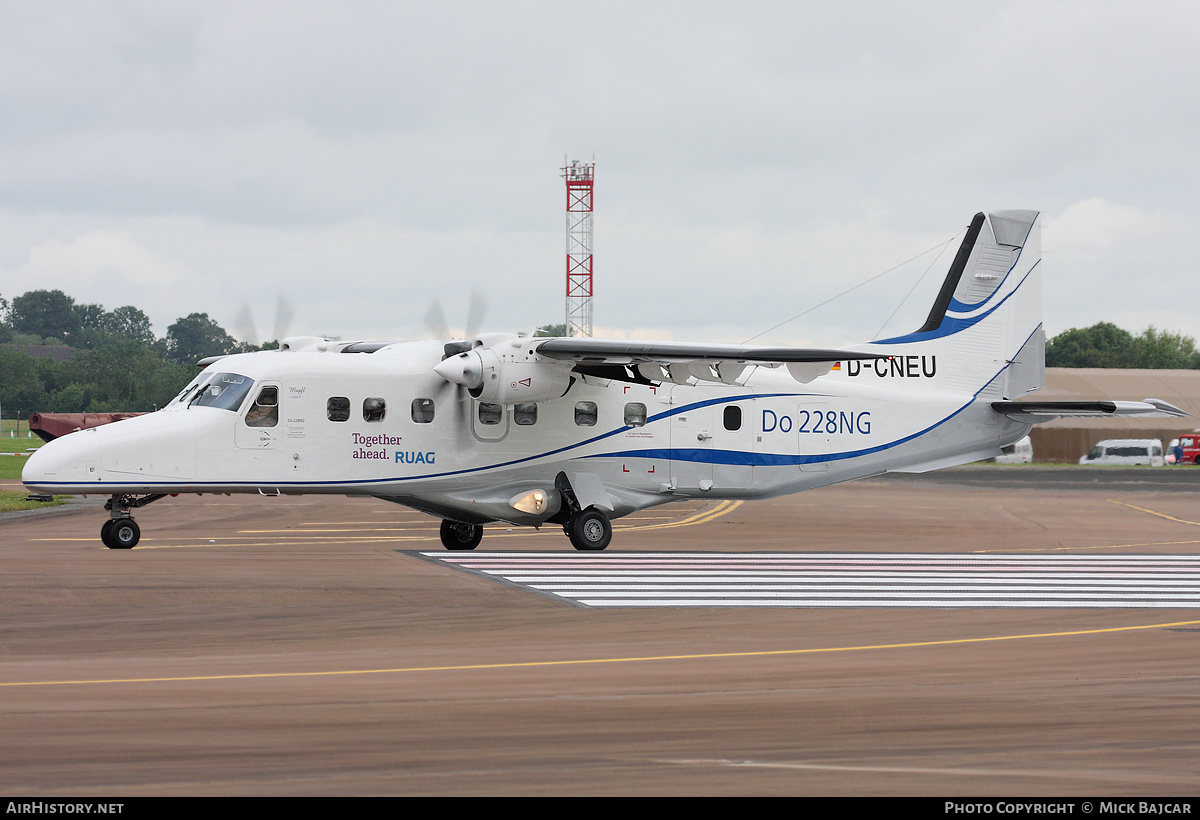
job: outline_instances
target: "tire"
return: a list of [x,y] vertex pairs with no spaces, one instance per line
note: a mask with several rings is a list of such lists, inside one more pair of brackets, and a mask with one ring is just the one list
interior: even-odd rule
[[456,551],[463,550],[474,550],[481,541],[483,533],[482,525],[457,522],[446,519],[442,521],[440,529],[440,537],[445,549]]
[[[124,518],[109,521],[106,544],[111,549],[132,549],[140,539],[140,529],[134,520],[129,518]],[[102,527],[102,540],[105,534]]]
[[569,525],[568,536],[575,549],[582,551],[600,551],[605,549],[611,541],[612,533],[612,527],[607,515],[600,510],[590,506],[573,518]]
[[110,533],[114,519],[108,519],[103,523],[101,530],[101,538],[103,545],[109,548],[113,548],[110,542]]

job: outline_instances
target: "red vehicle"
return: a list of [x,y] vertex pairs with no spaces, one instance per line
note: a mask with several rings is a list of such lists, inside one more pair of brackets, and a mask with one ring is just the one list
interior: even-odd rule
[[1179,464],[1200,464],[1200,431],[1192,434],[1184,434],[1179,437],[1179,442],[1182,453]]

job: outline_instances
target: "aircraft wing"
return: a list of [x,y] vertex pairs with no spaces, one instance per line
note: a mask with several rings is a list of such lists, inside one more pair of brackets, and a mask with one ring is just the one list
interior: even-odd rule
[[1029,423],[1043,423],[1062,417],[1187,417],[1188,413],[1162,400],[1147,398],[1141,402],[1131,401],[1067,401],[1035,402],[998,401],[991,404],[994,410],[1014,420]]
[[701,380],[732,383],[747,366],[777,367],[785,364],[794,378],[805,383],[827,373],[836,361],[887,358],[886,354],[867,353],[834,349],[779,347],[699,343],[598,339],[573,337],[549,339],[536,346],[536,353],[543,357],[575,363],[580,370],[617,366],[635,367],[646,378],[684,383],[689,375]]
[[549,339],[536,347],[537,353],[546,357],[590,364],[667,364],[698,360],[723,360],[754,364],[776,364],[818,362],[832,362],[862,359],[888,358],[886,354],[864,353],[833,349],[753,346],[745,345],[598,339],[574,337]]

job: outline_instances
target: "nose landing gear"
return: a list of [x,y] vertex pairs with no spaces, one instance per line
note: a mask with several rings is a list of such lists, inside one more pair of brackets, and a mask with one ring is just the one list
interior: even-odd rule
[[132,495],[114,495],[104,504],[111,518],[103,524],[101,530],[101,539],[104,545],[110,549],[132,549],[140,539],[140,529],[131,516],[130,510],[139,508],[162,498],[166,494],[151,494],[140,498]]
[[140,529],[134,520],[130,518],[109,519],[101,528],[101,540],[109,549],[130,549],[136,545],[140,538]]

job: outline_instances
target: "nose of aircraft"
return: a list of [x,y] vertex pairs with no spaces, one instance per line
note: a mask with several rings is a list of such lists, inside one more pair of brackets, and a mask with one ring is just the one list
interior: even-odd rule
[[89,469],[93,480],[101,459],[99,438],[95,430],[84,430],[60,437],[42,446],[29,457],[22,471],[22,481],[27,487],[61,492],[69,486],[89,482]]

